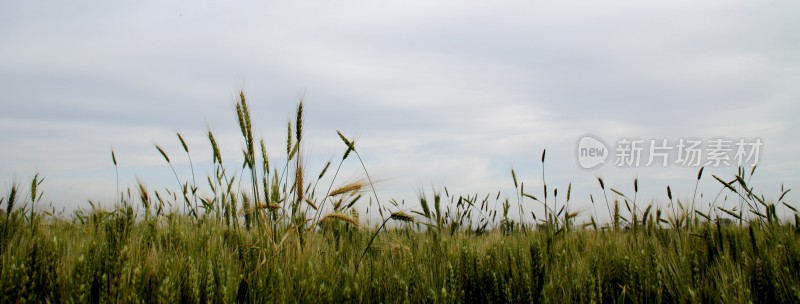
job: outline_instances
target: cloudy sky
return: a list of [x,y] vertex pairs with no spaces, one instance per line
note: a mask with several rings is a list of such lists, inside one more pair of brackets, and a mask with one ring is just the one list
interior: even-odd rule
[[[778,197],[782,183],[789,188],[800,187],[800,146],[797,135],[800,107],[800,34],[797,30],[800,4],[793,1],[723,1],[338,1],[7,1],[0,5],[0,184],[6,190],[15,179],[26,185],[37,171],[44,177],[45,201],[60,210],[87,206],[87,199],[112,204],[116,187],[110,149],[116,150],[123,189],[139,177],[153,189],[174,188],[174,176],[153,145],[163,145],[183,180],[192,176],[174,132],[179,130],[188,140],[199,179],[210,172],[211,156],[205,134],[209,127],[221,141],[223,157],[233,169],[241,165],[241,142],[233,108],[239,89],[248,95],[257,134],[263,135],[275,162],[285,159],[285,125],[301,95],[305,100],[308,170],[318,172],[329,158],[338,158],[344,150],[335,130],[358,138],[357,146],[371,174],[383,181],[377,186],[382,199],[405,199],[411,209],[418,190],[445,187],[453,194],[513,193],[512,166],[530,193],[541,197],[541,152],[547,148],[546,184],[563,192],[571,181],[574,209],[590,210],[589,195],[602,196],[595,177],[625,192],[632,192],[632,180],[638,176],[642,201],[664,202],[666,184],[683,199],[690,199],[698,168],[684,166],[617,168],[613,149],[607,163],[590,171],[578,166],[576,145],[581,136],[591,134],[614,147],[620,138],[665,139],[761,138],[760,165],[753,181],[769,199]],[[708,167],[699,189],[708,202],[721,188],[710,174],[730,178],[736,166]],[[342,181],[359,176],[356,164],[346,162]],[[529,201],[525,211],[541,212],[541,206]],[[788,201],[795,203],[798,196],[789,193]]]

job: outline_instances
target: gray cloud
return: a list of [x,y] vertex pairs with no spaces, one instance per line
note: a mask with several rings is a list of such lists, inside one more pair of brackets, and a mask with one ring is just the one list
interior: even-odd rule
[[281,157],[286,123],[300,95],[305,95],[313,162],[319,163],[342,152],[334,130],[357,135],[369,167],[388,180],[382,185],[387,195],[413,198],[415,187],[440,184],[466,192],[492,192],[510,187],[509,172],[513,165],[532,187],[541,186],[538,157],[542,149],[549,148],[548,182],[563,188],[572,180],[582,200],[595,190],[596,174],[623,185],[637,175],[651,183],[649,197],[661,198],[665,183],[689,189],[695,169],[669,168],[579,170],[573,159],[577,137],[591,132],[611,142],[622,136],[658,137],[760,137],[765,140],[764,181],[800,182],[795,136],[800,61],[795,16],[799,6],[793,2],[685,1],[574,3],[353,2],[349,3],[173,2],[146,1],[126,4],[73,1],[66,3],[8,3],[0,5],[0,139],[6,148],[0,152],[1,181],[40,170],[48,177],[49,199],[73,209],[86,196],[109,201],[110,146],[126,157],[124,182],[129,183],[136,174],[163,188],[172,182],[152,144],[161,143],[171,155],[180,155],[173,132],[180,129],[197,150],[197,161],[208,161],[205,125],[221,135],[227,159],[235,162],[240,146],[232,106],[239,89],[247,91],[259,132],[266,137],[274,156]]

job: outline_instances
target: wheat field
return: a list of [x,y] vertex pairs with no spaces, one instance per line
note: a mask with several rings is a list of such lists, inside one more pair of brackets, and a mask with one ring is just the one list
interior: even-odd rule
[[[633,180],[635,194],[623,193],[599,178],[597,184],[604,197],[594,200],[586,222],[577,220],[581,212],[570,209],[572,186],[559,196],[558,190],[527,191],[512,169],[513,194],[457,195],[446,190],[421,193],[413,206],[380,197],[355,141],[337,130],[343,153],[320,168],[307,168],[302,100],[287,127],[285,162],[271,162],[265,141],[255,137],[246,96],[241,92],[234,108],[243,146],[242,153],[223,157],[240,158],[239,166],[224,166],[218,142],[211,130],[207,131],[214,171],[210,176],[195,176],[189,147],[180,132],[176,139],[191,164],[192,179],[181,179],[170,156],[159,144],[154,147],[176,178],[173,190],[150,190],[143,180],[132,186],[117,186],[113,209],[91,204],[67,216],[58,216],[41,207],[42,177],[36,175],[28,184],[14,183],[0,200],[0,286],[2,303],[234,303],[340,302],[371,303],[727,303],[800,303],[800,212],[783,198],[790,189],[783,189],[776,201],[769,201],[748,183],[756,170],[740,168],[733,176],[705,176],[700,168],[696,180],[709,179],[740,201],[738,207],[696,211],[693,203],[676,200],[668,184],[661,204],[637,202],[638,180]],[[343,181],[339,172],[344,162],[351,162],[362,168],[359,180]],[[511,213],[523,203],[544,206],[543,214]],[[790,218],[779,217],[776,208],[787,208],[793,212]],[[119,166],[113,149],[109,166]],[[607,222],[598,221],[598,212],[612,219]]]

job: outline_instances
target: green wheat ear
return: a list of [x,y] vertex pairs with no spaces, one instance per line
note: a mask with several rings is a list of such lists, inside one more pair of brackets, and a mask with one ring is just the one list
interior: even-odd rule
[[296,135],[296,140],[298,144],[301,142],[303,131],[303,103],[302,98],[301,100],[298,104],[297,108],[296,121],[296,129],[295,127]]
[[16,200],[17,196],[18,186],[16,182],[14,182],[11,187],[8,198],[7,203],[6,214],[7,218],[7,222],[13,210]]
[[176,132],[177,136],[178,137],[181,144],[183,148],[186,153],[189,153],[189,149],[183,137],[180,132]]
[[414,217],[404,212],[400,211],[391,214],[390,218],[394,220],[405,222],[414,222]]
[[168,163],[170,163],[170,160],[166,153],[159,145],[155,145],[155,146],[158,151],[163,157],[167,162]]
[[216,140],[211,130],[208,131],[208,136],[210,143],[212,147],[213,155],[213,161],[214,161],[218,162],[221,166],[222,162],[222,159],[220,151]]

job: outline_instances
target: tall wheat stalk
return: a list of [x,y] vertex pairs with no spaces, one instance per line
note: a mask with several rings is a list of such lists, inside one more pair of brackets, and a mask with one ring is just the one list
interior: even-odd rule
[[515,171],[512,167],[511,172],[515,190],[515,197],[517,200],[518,209],[519,217],[519,225],[520,229],[524,229],[523,218],[523,214],[521,200],[521,195],[524,191],[524,184],[522,185],[522,189],[520,189]]
[[197,192],[198,188],[197,188],[194,169],[192,159],[189,150],[188,146],[180,132],[176,132],[178,138],[180,142],[182,147],[187,155],[189,161],[192,177],[192,184],[191,191],[193,199],[195,213],[198,209],[197,198]]
[[385,227],[386,223],[390,220],[394,220],[404,222],[413,222],[414,220],[413,216],[401,211],[392,213],[389,217],[385,218],[387,219],[382,219],[382,223],[375,232],[370,239],[368,243],[356,264],[356,272],[358,272],[361,262],[380,231]]
[[15,180],[12,184],[9,193],[8,198],[6,201],[7,205],[6,210],[6,216],[7,218],[5,224],[5,228],[4,230],[7,238],[9,232],[8,227],[11,217],[17,198],[17,194],[19,186]]
[[[548,206],[547,200],[548,198],[548,194],[547,185],[545,177],[545,163],[546,149],[544,149],[541,156],[542,170],[543,193],[543,194],[545,209],[545,220],[549,220],[551,216],[551,214],[549,214],[547,210]],[[556,212],[555,211],[556,206],[554,205],[552,209],[551,208],[552,212]]]
[[[239,103],[236,104],[237,117],[242,135],[245,141],[245,147],[243,151],[244,159],[244,165],[250,172],[250,184],[252,188],[252,193],[253,201],[256,203],[260,201],[259,185],[258,180],[258,173],[255,167],[255,154],[254,137],[252,129],[252,124],[251,115],[244,92],[240,90],[239,95]],[[259,226],[261,222],[258,219],[258,213],[253,213],[251,214],[245,213],[246,228],[249,229],[254,219]],[[255,219],[251,217],[255,216]]]
[[343,155],[336,170],[324,197],[323,196],[322,202],[319,207],[315,214],[314,219],[312,223],[318,222],[319,217],[321,213],[322,209],[327,201],[327,198],[331,196],[331,192],[333,188],[334,183],[339,173],[345,159],[349,156],[351,152],[355,150],[353,142],[348,139],[337,129],[337,134],[346,146],[346,150]]
[[[694,215],[695,211],[695,200],[699,183],[702,177],[704,167],[700,167],[697,177],[695,186],[692,198],[691,209],[690,214]],[[691,222],[694,222],[696,218],[695,219],[692,215],[692,219]]]
[[155,147],[165,160],[168,164],[179,186],[182,190],[183,197],[184,201],[184,211],[188,207],[190,215],[191,215],[197,220],[198,218],[196,210],[192,207],[190,202],[188,198],[188,185],[184,185],[179,178],[175,169],[170,159],[165,151],[158,145],[154,144]]
[[112,146],[111,153],[112,161],[115,169],[116,185],[115,199],[115,203],[120,203],[120,199],[119,180],[119,171],[117,161],[113,147]]
[[[608,199],[604,182],[602,178],[601,177],[597,177],[597,179],[601,188],[603,191],[604,197],[608,211],[610,221],[611,220],[615,219],[614,218],[611,211],[610,205]],[[616,227],[613,228],[616,229]]]

